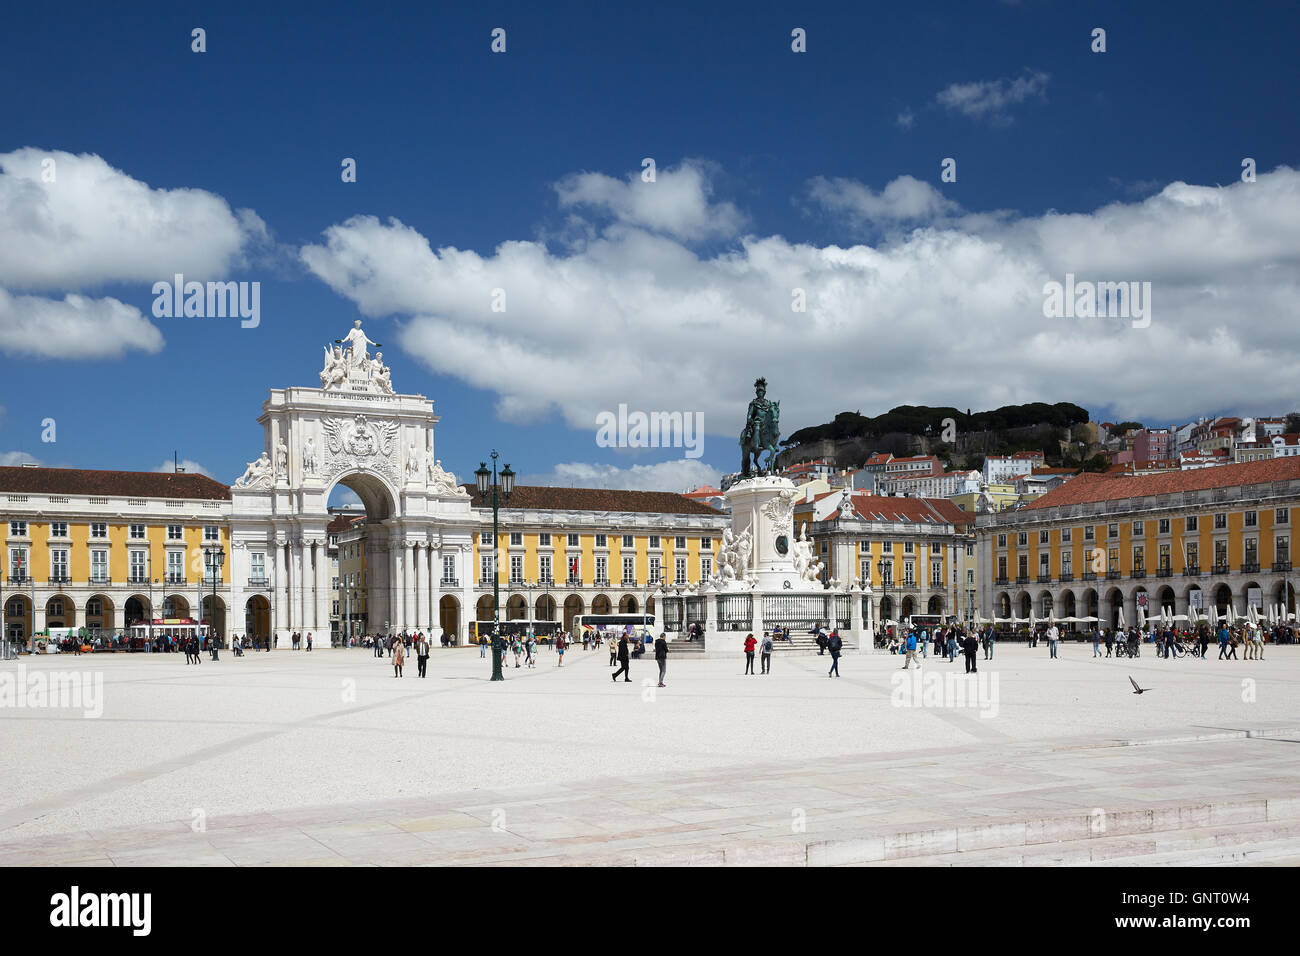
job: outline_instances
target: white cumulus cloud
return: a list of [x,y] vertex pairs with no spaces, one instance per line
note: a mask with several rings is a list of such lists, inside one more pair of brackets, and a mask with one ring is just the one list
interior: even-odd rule
[[1010,109],[1032,98],[1045,100],[1050,75],[1040,71],[1026,70],[1020,77],[952,84],[936,94],[936,101],[939,105],[973,119],[990,121],[999,125],[1011,122]]
[[59,300],[39,296],[11,295],[0,287],[0,352],[44,358],[84,359],[121,357],[129,348],[154,353],[163,347],[162,334],[136,308],[109,297],[96,299],[71,293]]
[[712,190],[708,165],[688,160],[677,167],[657,170],[655,182],[643,182],[641,171],[633,171],[622,181],[601,173],[586,172],[569,175],[554,186],[561,207],[588,208],[601,211],[620,223],[663,233],[685,240],[734,235],[744,223],[744,216],[729,202],[714,203],[709,200]]
[[[180,459],[178,463],[182,472],[188,474],[199,474],[209,477],[215,477],[207,468],[190,459]],[[154,472],[165,473],[175,473],[177,462],[173,459],[165,459],[162,463],[153,469]]]
[[610,464],[571,462],[557,464],[551,472],[525,476],[519,479],[519,484],[565,487],[578,487],[677,492],[681,493],[706,484],[717,486],[721,476],[719,471],[694,458],[642,465],[620,466]]
[[[1294,321],[1300,277],[1300,172],[1284,167],[1223,189],[1174,183],[1150,198],[1070,215],[963,214],[926,223],[873,244],[821,245],[753,234],[706,256],[674,237],[623,226],[556,253],[537,241],[504,241],[490,255],[440,246],[401,222],[360,216],[326,230],[323,243],[301,250],[307,268],[368,316],[397,316],[396,344],[428,368],[497,394],[497,414],[519,423],[559,413],[574,428],[592,429],[597,413],[627,402],[632,409],[703,412],[705,430],[726,440],[705,443],[704,459],[729,471],[740,464],[736,440],[756,376],[767,376],[770,397],[781,400],[782,434],[826,420],[844,408],[880,412],[900,404],[947,404],[978,409],[1025,401],[1070,401],[1118,415],[1163,420],[1214,409],[1256,413],[1293,408],[1295,392],[1283,371],[1300,361],[1300,325]],[[1152,282],[1151,327],[1113,319],[1047,319],[1043,313],[1045,282],[1064,282],[1067,272],[1081,280]],[[949,207],[911,186],[901,194],[844,181],[839,209],[851,222],[865,214],[933,214]],[[508,294],[505,312],[491,310],[495,287]]]
[[155,189],[93,155],[26,147],[0,155],[0,218],[5,230],[0,251],[0,352],[33,356],[87,359],[120,357],[130,348],[154,353],[163,346],[162,334],[136,309],[110,297],[94,298],[77,293],[106,285],[136,283],[145,289],[180,272],[195,281],[219,280],[244,261],[246,250],[269,240],[266,225],[250,210],[233,210],[223,198],[202,189]]

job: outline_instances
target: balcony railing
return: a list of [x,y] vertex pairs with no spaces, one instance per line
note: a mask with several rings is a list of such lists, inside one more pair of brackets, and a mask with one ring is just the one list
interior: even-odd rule
[[1247,562],[1243,562],[1241,569],[1243,573],[1259,573],[1260,568],[1258,561],[1249,561]]
[[1069,583],[1073,582],[1074,578],[1073,574],[1070,572],[1062,572],[1059,577],[1059,581],[1062,583]]
[[1272,568],[1274,572],[1288,572],[1292,569],[1290,560],[1284,561],[1274,561]]
[[1199,576],[1201,573],[1200,565],[1195,564],[1185,566],[1184,573],[1183,571],[1184,576]]
[[1172,574],[1172,569],[1167,566],[1162,566],[1156,569],[1156,578],[1169,578]]
[[1089,581],[1094,581],[1098,578],[1096,572],[1086,571],[1081,574],[1081,580],[1086,582]]
[[1113,570],[1108,570],[1106,573],[1106,580],[1119,580],[1122,576],[1122,572],[1117,569]]
[[1146,576],[1146,572],[1144,568],[1133,568],[1130,574],[1131,579],[1144,579]]
[[1050,584],[1052,579],[1050,573],[1046,574],[1042,574],[1040,573],[1037,577],[1037,583],[1044,584]]
[[1212,569],[1212,573],[1217,575],[1228,574],[1229,572],[1229,565],[1225,563],[1215,563]]
[[164,578],[164,582],[168,584],[185,584],[186,582],[185,575],[178,573],[167,573]]
[[31,580],[26,574],[22,572],[17,573],[11,573],[7,578],[9,585],[24,586]]
[[49,578],[49,584],[58,585],[69,584],[71,580],[70,576],[65,573],[61,574],[51,574]]
[[539,586],[554,586],[555,582],[552,576],[546,576],[540,578],[537,582]]
[[570,576],[565,583],[569,586],[582,586],[582,580],[580,576]]
[[111,575],[105,574],[96,574],[92,573],[89,579],[89,583],[93,585],[108,585],[112,583]]
[[611,587],[610,582],[608,578],[595,578],[594,585],[598,587]]
[[150,583],[148,576],[143,574],[130,574],[128,577],[128,583],[132,584],[145,585]]
[[1029,577],[1026,573],[1025,575],[1017,575],[1016,580],[1016,584],[1025,584],[1029,583]]
[[265,588],[269,587],[269,579],[264,576],[259,577],[249,577],[247,586],[250,588]]
[[1009,579],[1004,576],[996,579],[995,584],[998,586],[1005,586],[1009,584]]
[[443,577],[440,582],[440,586],[444,588],[455,588],[460,586],[457,578],[449,578]]
[[487,577],[480,577],[478,584],[479,587],[492,587],[496,580],[495,576],[489,576]]

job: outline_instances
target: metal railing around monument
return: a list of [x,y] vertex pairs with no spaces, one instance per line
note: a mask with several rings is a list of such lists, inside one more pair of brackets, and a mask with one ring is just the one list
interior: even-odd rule
[[[763,625],[768,630],[776,626],[806,632],[818,624],[825,626],[830,622],[834,595],[820,594],[794,594],[790,595],[763,595]],[[846,618],[848,609],[846,605]]]
[[752,626],[752,594],[724,594],[717,597],[718,613],[718,630],[729,631],[749,630]]

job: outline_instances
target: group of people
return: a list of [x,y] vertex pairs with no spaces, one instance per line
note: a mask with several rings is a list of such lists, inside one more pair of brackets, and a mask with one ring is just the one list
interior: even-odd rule
[[904,636],[889,636],[887,645],[890,653],[906,655],[903,669],[908,669],[914,661],[919,668],[927,655],[932,641],[935,656],[954,663],[959,653],[964,657],[966,673],[977,673],[977,657],[979,650],[983,647],[985,660],[992,660],[995,641],[995,633],[991,625],[982,630],[955,623],[944,626],[908,628]]

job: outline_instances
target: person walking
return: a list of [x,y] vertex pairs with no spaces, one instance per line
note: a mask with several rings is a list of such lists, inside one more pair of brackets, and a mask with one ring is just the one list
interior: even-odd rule
[[958,652],[958,642],[957,633],[955,628],[950,628],[947,633],[946,646],[947,658],[950,662],[954,662]]
[[1100,634],[1096,625],[1093,625],[1091,632],[1092,641],[1094,653],[1094,658],[1101,657],[1100,646]]
[[1051,659],[1058,659],[1058,649],[1059,631],[1054,623],[1049,625],[1046,633],[1046,637],[1049,643],[1050,655]]
[[744,673],[747,675],[753,675],[754,656],[755,648],[757,643],[751,632],[747,636],[744,642],[744,648],[746,660],[746,668]]
[[630,682],[629,670],[630,656],[628,645],[627,636],[625,632],[621,637],[615,650],[611,640],[611,649],[619,662],[620,668],[612,674],[612,680],[616,681],[620,673],[624,675],[624,682]]
[[914,630],[909,630],[906,639],[906,654],[905,663],[903,669],[908,669],[911,663],[915,661],[919,668],[921,664],[917,657],[917,647],[918,639]]
[[838,634],[838,630],[834,630],[829,638],[827,648],[832,658],[832,662],[828,677],[833,676],[838,678],[840,675],[838,670],[838,666],[842,647],[842,641]]
[[996,633],[992,624],[989,624],[986,630],[986,643],[985,647],[986,655],[985,660],[992,660],[993,654],[996,637]]
[[1200,656],[1202,660],[1207,659],[1209,640],[1210,640],[1208,630],[1203,624],[1198,629],[1197,639],[1200,650]]
[[[425,679],[426,675],[428,658],[430,653],[430,646],[428,640],[421,634],[417,636],[415,645],[417,660],[418,677]],[[308,640],[308,650],[310,650],[310,634]]]
[[774,644],[772,636],[765,633],[761,646],[761,673],[766,674],[770,673],[770,661]]
[[405,650],[403,645],[399,642],[396,647],[391,649],[394,652],[392,656],[393,664],[395,672],[395,677],[403,677],[402,672]]
[[1115,636],[1112,629],[1107,628],[1103,632],[1104,641],[1106,650],[1105,656],[1108,658],[1112,656],[1112,652],[1114,643]]
[[[614,666],[618,659],[619,652],[619,648],[611,636],[608,642],[610,657],[610,666]],[[625,634],[622,641],[623,645],[626,645]]]
[[[565,634],[562,632],[557,635],[555,642],[555,646],[558,658],[558,666],[562,667],[563,664],[564,654],[568,644]],[[584,633],[584,647],[587,639]]]
[[309,652],[312,650],[312,633],[308,632],[306,640],[306,651]]
[[661,632],[660,636],[655,643],[655,659],[657,663],[659,671],[658,687],[665,687],[665,680],[668,650],[668,645],[665,634]]
[[967,635],[963,642],[963,648],[965,655],[965,673],[977,673],[977,666],[976,655],[978,648],[978,642],[973,635]]
[[819,649],[818,653],[821,657],[825,652],[828,645],[828,639],[820,627],[820,625],[816,625],[814,631],[816,638],[816,643]]

